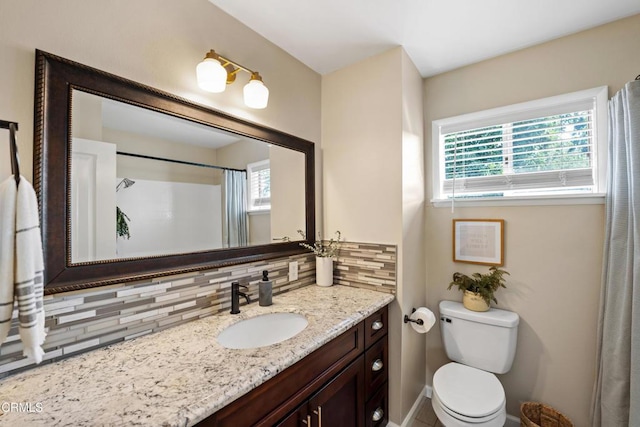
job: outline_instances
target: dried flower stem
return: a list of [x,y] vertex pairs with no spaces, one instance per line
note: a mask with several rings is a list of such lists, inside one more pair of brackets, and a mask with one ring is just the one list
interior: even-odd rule
[[[341,235],[340,231],[335,231],[336,238],[331,238],[328,242],[324,243],[321,238],[320,233],[318,233],[318,239],[311,245],[305,242],[300,242],[299,245],[313,252],[316,257],[325,257],[332,258],[336,257],[339,246],[341,242]],[[296,230],[305,240],[307,235],[301,230]],[[288,242],[291,239],[288,237],[284,237],[283,240]]]

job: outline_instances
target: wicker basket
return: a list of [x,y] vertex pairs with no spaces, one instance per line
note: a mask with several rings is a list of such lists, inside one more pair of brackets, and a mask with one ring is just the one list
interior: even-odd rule
[[558,411],[551,407],[542,403],[534,402],[525,402],[521,404],[521,427],[573,427],[573,424],[570,419]]

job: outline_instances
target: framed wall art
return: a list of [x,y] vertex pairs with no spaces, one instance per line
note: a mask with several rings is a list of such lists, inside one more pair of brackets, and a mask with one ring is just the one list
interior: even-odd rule
[[504,227],[504,220],[500,219],[453,219],[453,258],[454,262],[463,262],[477,264],[499,266],[503,265],[504,261],[504,239],[503,235]]

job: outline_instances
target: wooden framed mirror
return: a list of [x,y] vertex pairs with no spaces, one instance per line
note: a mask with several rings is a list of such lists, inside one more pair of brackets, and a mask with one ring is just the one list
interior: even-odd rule
[[[34,185],[39,197],[45,261],[45,293],[49,294],[249,262],[304,252],[298,243],[303,239],[296,230],[303,230],[311,245],[315,231],[314,143],[210,109],[173,95],[37,49],[36,58]],[[293,241],[281,241],[284,236]]]

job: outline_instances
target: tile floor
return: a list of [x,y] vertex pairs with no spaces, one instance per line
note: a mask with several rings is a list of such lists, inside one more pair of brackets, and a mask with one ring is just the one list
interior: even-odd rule
[[409,423],[409,427],[444,427],[437,418],[433,410],[430,399],[423,397],[421,402],[416,412],[415,418]]

